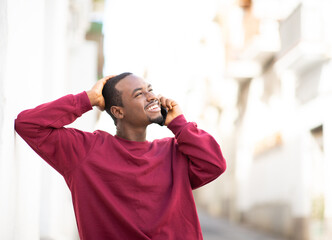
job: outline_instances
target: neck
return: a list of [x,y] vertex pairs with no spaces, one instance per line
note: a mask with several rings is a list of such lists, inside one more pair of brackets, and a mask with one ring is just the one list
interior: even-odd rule
[[146,127],[137,127],[127,126],[123,126],[123,124],[118,124],[117,128],[116,133],[117,136],[130,141],[136,141],[141,142],[146,141]]

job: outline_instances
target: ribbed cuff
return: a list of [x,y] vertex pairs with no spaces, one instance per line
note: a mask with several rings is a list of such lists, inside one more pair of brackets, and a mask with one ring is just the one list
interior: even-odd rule
[[169,123],[167,127],[171,130],[176,137],[178,136],[178,135],[187,123],[188,123],[183,114],[181,114],[175,118]]
[[77,111],[79,115],[80,116],[86,112],[92,110],[92,107],[90,101],[86,92],[84,91],[78,94],[74,95],[74,97],[77,103]]

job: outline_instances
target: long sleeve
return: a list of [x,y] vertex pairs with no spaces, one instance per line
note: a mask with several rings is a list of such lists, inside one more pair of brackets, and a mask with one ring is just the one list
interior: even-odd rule
[[27,142],[32,149],[61,174],[65,175],[76,167],[80,160],[83,160],[90,150],[93,143],[93,133],[89,133],[71,128],[64,128],[64,126],[69,124],[86,112],[92,109],[91,104],[85,91],[76,95],[68,95],[54,101],[40,105],[33,109],[26,110],[20,113],[15,121],[15,129],[20,136]]
[[196,123],[191,122],[187,122],[184,116],[180,115],[171,122],[168,127],[174,134],[178,144],[179,151],[186,155],[189,160],[189,177],[192,189],[198,188],[212,181],[222,174],[226,169],[226,162],[223,156],[219,145],[213,137],[205,131],[198,129]]

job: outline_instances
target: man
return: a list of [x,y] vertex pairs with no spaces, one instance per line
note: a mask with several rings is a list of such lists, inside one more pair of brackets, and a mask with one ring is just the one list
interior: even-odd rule
[[[219,146],[212,136],[197,128],[196,124],[187,122],[176,102],[164,97],[158,97],[154,94],[150,84],[146,83],[143,79],[130,73],[124,73],[117,76],[106,77],[98,81],[91,90],[75,95],[68,95],[54,101],[20,113],[15,121],[15,129],[25,141],[46,161],[63,176],[71,192],[80,238],[86,240],[120,239],[138,240],[187,239],[192,240],[203,239],[193,197],[192,190],[204,185],[218,177],[227,168]],[[94,105],[101,110],[105,109],[114,119],[117,129],[115,137],[101,130],[91,133],[63,127],[93,108]],[[156,140],[152,142],[146,141],[146,127],[153,122],[160,123],[163,119],[160,110],[161,105],[169,110],[164,124],[174,133],[175,137]]]

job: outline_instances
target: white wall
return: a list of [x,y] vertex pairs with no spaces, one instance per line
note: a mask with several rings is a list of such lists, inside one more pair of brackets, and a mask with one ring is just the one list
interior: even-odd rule
[[[69,93],[77,93],[90,88],[96,79],[96,67],[97,51],[95,45],[84,41],[84,36],[76,34],[75,45],[70,45],[74,40],[67,37],[72,33],[68,16],[73,13],[69,12],[69,1],[65,0],[57,1],[35,0],[24,1],[14,0],[2,0],[0,4],[0,61],[1,65],[0,76],[0,104],[1,108],[0,129],[0,239],[78,239],[77,232],[71,200],[70,193],[62,177],[57,173],[38,156],[28,146],[14,131],[14,120],[19,112],[25,109],[34,107],[41,103],[55,99]],[[86,9],[77,11],[78,17],[82,17],[75,27],[83,29],[83,33],[88,23],[87,12],[90,6],[88,1],[84,1]],[[91,112],[86,117],[78,126],[85,130],[93,129],[92,123],[95,119],[95,113]],[[72,0],[70,4],[76,4]]]
[[[242,124],[239,125],[236,162],[236,179],[238,183],[237,194],[237,207],[240,212],[249,212],[253,209],[261,207],[266,211],[265,217],[275,210],[275,205],[282,204],[291,211],[286,216],[295,219],[300,219],[309,224],[307,230],[311,234],[310,239],[323,239],[320,237],[330,237],[324,224],[331,221],[331,173],[331,113],[330,108],[332,92],[331,83],[332,70],[331,59],[331,30],[328,26],[328,21],[331,17],[326,9],[330,9],[332,4],[325,1],[312,1],[302,1],[305,9],[302,13],[303,22],[300,27],[304,29],[304,35],[297,40],[304,44],[309,43],[304,51],[297,45],[290,48],[288,52],[274,60],[269,66],[268,71],[275,71],[277,79],[280,83],[280,92],[276,91],[267,97],[264,89],[275,80],[264,73],[257,77],[253,78],[250,87],[246,110]],[[272,133],[281,133],[282,142],[272,149],[266,148],[262,154],[258,155],[254,153],[255,147],[260,140],[266,140]],[[325,219],[321,220],[312,218],[314,200],[318,195],[321,190],[325,203]],[[317,150],[317,144],[310,132],[318,126],[323,126],[323,142],[324,150]],[[258,1],[254,1],[257,9],[263,10],[265,5]],[[309,21],[319,26],[317,35],[311,30],[313,26]],[[253,214],[252,218],[258,221],[261,216]],[[323,226],[321,232],[313,230],[318,226]],[[326,51],[322,54],[317,50],[323,47]],[[288,2],[280,1],[286,6]],[[293,8],[293,4],[289,3],[289,7]],[[308,32],[315,35],[309,36]],[[277,8],[274,14],[278,14]],[[287,38],[287,32],[283,37]],[[320,225],[314,225],[317,221]],[[259,49],[255,50],[259,53]]]

